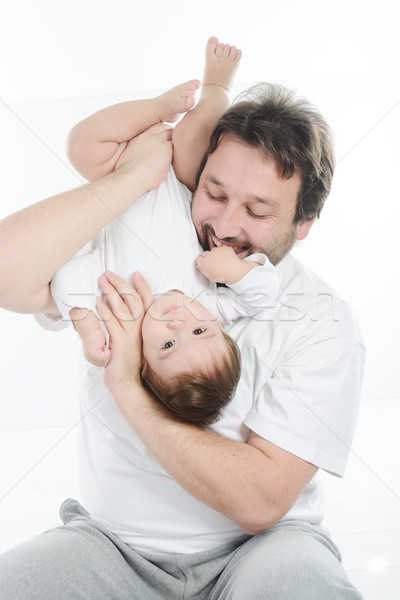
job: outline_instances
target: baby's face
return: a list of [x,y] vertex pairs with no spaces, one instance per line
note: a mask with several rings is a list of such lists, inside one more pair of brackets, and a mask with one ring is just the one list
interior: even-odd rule
[[144,317],[142,326],[143,354],[145,360],[151,368],[155,372],[163,379],[168,380],[180,374],[193,372],[206,371],[227,353],[226,344],[222,327],[203,305],[176,290],[172,290],[155,299]]

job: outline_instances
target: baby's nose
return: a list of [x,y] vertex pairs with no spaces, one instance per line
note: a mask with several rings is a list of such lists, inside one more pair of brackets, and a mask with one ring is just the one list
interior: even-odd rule
[[175,330],[180,329],[184,326],[184,322],[183,317],[181,313],[177,313],[173,316],[170,316],[170,318],[168,321],[168,326],[171,330]]

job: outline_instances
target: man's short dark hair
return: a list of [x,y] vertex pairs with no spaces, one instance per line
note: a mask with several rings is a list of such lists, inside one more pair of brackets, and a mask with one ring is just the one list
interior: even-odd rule
[[248,145],[259,149],[263,155],[272,159],[281,167],[282,177],[288,179],[297,172],[301,178],[301,184],[294,223],[309,221],[319,216],[330,190],[334,169],[334,152],[331,132],[325,120],[313,105],[304,99],[295,97],[295,93],[281,85],[265,83],[259,83],[237,97],[232,105],[219,120],[211,136],[208,150],[203,158],[197,174],[196,187],[209,156],[214,152],[223,137],[232,137]]

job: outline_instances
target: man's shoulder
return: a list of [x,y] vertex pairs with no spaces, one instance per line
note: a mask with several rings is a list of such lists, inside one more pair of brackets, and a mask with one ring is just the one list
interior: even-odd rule
[[311,340],[333,337],[349,337],[361,341],[362,337],[353,307],[328,283],[320,276],[308,268],[293,255],[289,253],[277,266],[277,271],[279,282],[279,292],[277,300],[268,310],[260,314],[254,319],[249,319],[239,325],[235,333],[239,336],[244,335],[247,339],[268,334],[281,342],[290,340],[291,345],[300,341]]
[[325,296],[332,299],[337,303],[344,307],[349,307],[349,303],[344,299],[340,292],[320,275],[309,268],[293,255],[289,254],[276,266],[279,281],[280,297],[290,294],[302,296],[310,301],[319,297]]
[[322,277],[310,269],[292,254],[288,254],[276,267],[279,280],[281,293],[287,290],[296,290],[305,292],[310,291],[325,291],[333,294],[339,296],[333,287]]

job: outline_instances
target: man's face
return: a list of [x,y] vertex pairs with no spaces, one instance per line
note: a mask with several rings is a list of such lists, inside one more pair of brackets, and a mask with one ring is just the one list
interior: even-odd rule
[[300,176],[296,173],[289,179],[281,179],[279,166],[271,159],[264,157],[259,150],[243,143],[228,135],[221,140],[216,150],[208,159],[192,201],[192,217],[200,242],[205,250],[222,244],[232,246],[241,258],[257,252],[265,253],[273,264],[277,264],[286,254],[297,239],[303,239],[307,234],[312,222],[293,225],[301,182]]

